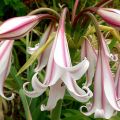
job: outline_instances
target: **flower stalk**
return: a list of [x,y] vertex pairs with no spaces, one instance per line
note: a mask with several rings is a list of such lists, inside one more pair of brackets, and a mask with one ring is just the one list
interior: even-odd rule
[[54,10],[50,8],[39,8],[37,9],[36,9],[32,11],[28,14],[28,16],[32,15],[39,14],[42,12],[46,12],[54,15],[57,17],[58,20],[60,17],[59,13],[58,13]]
[[60,118],[61,114],[62,102],[64,100],[59,100],[56,106],[51,112],[51,120],[62,120]]

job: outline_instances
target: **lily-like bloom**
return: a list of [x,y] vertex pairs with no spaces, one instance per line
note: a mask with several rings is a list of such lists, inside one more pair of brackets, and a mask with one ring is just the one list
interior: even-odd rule
[[[93,103],[89,103],[85,106],[82,106],[81,108],[81,112],[88,116],[94,113],[95,113],[94,116],[96,118],[104,118],[108,119],[114,115],[114,111],[120,111],[120,107],[117,100],[116,88],[114,80],[112,74],[109,64],[109,58],[106,54],[105,46],[104,45],[104,41],[103,37],[100,38],[102,38],[100,42],[99,41],[100,45],[98,52],[98,55],[96,68],[94,80],[94,88]],[[88,111],[89,112],[83,112],[82,109],[84,107],[86,107]]]
[[46,106],[44,105],[41,106],[41,110],[50,110],[54,108],[58,100],[63,98],[65,91],[65,87],[66,87],[71,96],[75,98],[75,99],[79,101],[84,102],[88,101],[89,99],[92,95],[91,91],[87,88],[81,89],[77,84],[76,80],[80,79],[89,67],[89,63],[87,59],[85,58],[82,62],[75,66],[72,66],[67,41],[65,33],[65,28],[64,28],[66,12],[67,12],[66,8],[65,8],[60,19],[58,28],[55,39],[54,40],[50,55],[48,62],[45,79],[43,84],[40,82],[37,77],[37,73],[36,72],[32,79],[32,83],[33,91],[27,91],[26,89],[26,85],[29,83],[25,83],[23,86],[23,88],[27,96],[28,95],[30,97],[36,97],[40,95],[49,87],[50,87],[48,102]]
[[109,24],[112,26],[117,27],[115,28],[120,28],[120,10],[109,8],[98,8],[97,10],[97,14],[99,14],[103,19],[104,20]]
[[5,40],[10,39],[14,40],[12,39],[18,39],[25,36],[28,32],[32,30],[42,19],[55,19],[54,16],[47,14],[37,14],[39,15],[25,16],[12,18],[4,22],[0,27],[0,40]]
[[3,94],[3,90],[4,82],[8,75],[10,70],[11,62],[11,54],[12,56],[11,52],[13,44],[14,41],[8,40],[4,41],[1,41],[0,44],[0,95],[4,98],[8,100],[10,100],[14,98],[14,94],[13,93],[11,97],[5,97],[4,92]]

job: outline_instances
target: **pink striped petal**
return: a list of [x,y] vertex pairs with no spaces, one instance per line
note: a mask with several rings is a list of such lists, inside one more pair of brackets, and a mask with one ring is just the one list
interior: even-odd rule
[[14,41],[7,40],[3,42],[2,42],[0,46],[0,68],[1,66],[0,73],[0,95],[4,98],[8,100],[10,100],[14,98],[14,94],[13,93],[11,97],[7,97],[5,96],[3,91],[4,83],[6,78],[9,73],[11,64],[11,51],[13,44]]
[[111,25],[118,28],[120,27],[120,10],[109,8],[98,8],[97,12],[103,19],[104,20]]
[[27,82],[23,84],[23,89],[25,93],[28,97],[34,98],[40,96],[41,94],[41,92],[36,90],[28,91],[26,88],[26,86],[30,83],[28,82]]
[[65,34],[64,26],[61,24],[61,27],[59,28],[59,32],[57,36],[56,46],[55,49],[54,58],[55,62],[59,67],[65,71],[67,71],[72,75],[70,76],[74,79],[80,79],[84,74],[88,68],[89,67],[89,63],[87,59],[84,60],[80,63],[78,65],[72,66],[70,55],[67,41]]
[[111,54],[108,46],[106,42],[105,43],[105,39],[102,35],[102,40],[101,40],[105,53],[107,57],[108,55],[108,59],[109,57],[111,61],[117,61],[118,60],[118,56],[116,55]]
[[111,70],[110,69],[109,63],[109,59],[106,54],[105,48],[103,43],[103,39],[101,39],[100,43],[100,47],[99,49],[97,63],[95,75],[94,82],[94,100],[92,106],[91,104],[91,108],[88,109],[88,112],[84,113],[82,110],[82,109],[84,106],[81,107],[81,111],[86,115],[90,115],[94,113],[95,113],[94,116],[98,118],[99,117],[108,119],[112,117],[114,113],[115,110],[120,111],[120,108],[117,101],[116,91],[114,82]]
[[[47,110],[52,110],[56,105],[58,100],[63,99],[65,91],[65,86],[62,86],[62,82],[60,79],[56,84],[50,87],[50,89],[48,101],[46,107],[45,105],[41,105],[41,109],[42,111]],[[57,93],[56,91],[57,89]]]
[[119,64],[115,77],[115,84],[117,97],[118,104],[120,107],[120,64]]
[[[41,53],[38,59],[38,64],[36,68],[35,67],[35,72],[41,71],[46,65],[47,65],[50,53],[52,46],[52,42],[45,50],[42,54]],[[48,39],[49,36],[52,32],[53,25],[51,24],[50,24],[45,32],[42,37],[39,44],[38,44],[33,48],[29,47],[28,49],[28,53],[33,54],[36,50],[44,45]]]
[[37,97],[43,94],[47,88],[48,86],[43,84],[38,80],[37,75],[39,73],[35,73],[32,79],[32,83],[33,91],[28,91],[26,88],[26,86],[30,83],[28,82],[24,83],[23,85],[23,89],[26,95],[33,98],[36,97]]
[[70,73],[65,73],[65,75],[61,78],[65,84],[67,88],[68,91],[72,97],[81,102],[85,102],[89,100],[92,96],[92,93],[90,89],[88,88],[81,89],[77,84],[77,82],[71,78],[72,77],[68,74]]
[[89,62],[85,57],[83,61],[82,61],[78,64],[74,66],[70,67],[65,67],[64,69],[69,72],[70,76],[75,80],[79,80],[85,73],[87,70],[89,66]]
[[88,39],[86,38],[83,43],[82,45],[81,54],[81,59],[84,59],[86,57],[88,60],[90,64],[88,70],[86,74],[86,83],[84,85],[89,87],[92,83],[92,80],[94,75],[97,58],[97,55],[94,49],[91,45]]
[[119,64],[115,77],[115,83],[117,95],[117,96],[120,100],[120,64]]
[[39,22],[41,20],[45,18],[49,19],[50,18],[54,18],[50,15],[46,14],[41,14],[37,15],[29,16],[18,17],[12,18],[4,22],[0,27],[0,40],[13,39],[21,38],[22,37],[26,35],[26,33],[27,33],[33,29]]
[[117,98],[116,93],[114,81],[111,70],[109,65],[109,61],[107,57],[105,56],[105,52],[104,48],[100,48],[102,49],[101,54],[101,58],[104,58],[100,60],[102,60],[102,64],[103,74],[102,73],[103,77],[103,82],[105,95],[110,104],[114,109],[119,111],[120,109],[118,106],[116,99],[117,100],[116,96]]

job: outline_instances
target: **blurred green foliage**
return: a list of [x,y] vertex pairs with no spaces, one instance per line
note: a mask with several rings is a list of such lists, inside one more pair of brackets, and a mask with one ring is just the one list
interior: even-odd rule
[[27,12],[27,8],[25,4],[20,0],[0,0],[0,18],[5,18],[5,19],[9,18],[13,16],[18,16],[25,15]]

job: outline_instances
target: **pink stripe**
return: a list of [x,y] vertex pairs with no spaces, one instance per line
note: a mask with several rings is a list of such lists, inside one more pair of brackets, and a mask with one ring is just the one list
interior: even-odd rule
[[63,33],[63,35],[61,35],[62,49],[62,51],[64,62],[65,67],[70,66],[68,65],[67,64],[66,53],[65,48],[65,44],[64,31],[64,27],[62,25],[62,28],[60,30],[61,33]]
[[[10,32],[16,31],[17,29],[21,29],[21,27],[24,27],[29,24],[35,21],[40,19],[41,17],[43,19],[47,17],[48,18],[52,18],[52,16],[48,14],[46,14],[37,16],[35,17],[37,18],[33,18],[33,19],[26,22],[25,22],[19,26],[16,26],[16,28],[13,28],[13,29],[1,34],[2,35],[3,35]],[[11,20],[10,18],[8,21]],[[11,18],[14,19],[16,18]],[[3,24],[5,24],[4,22]],[[2,26],[2,25],[1,24],[1,26]]]
[[[9,41],[6,45],[2,51],[2,53],[0,55],[0,60],[1,60],[5,53],[6,53],[9,46],[11,42],[12,42],[14,41]],[[8,41],[3,41],[6,42]],[[3,44],[4,44],[4,43],[3,42]]]
[[33,19],[30,21],[25,22],[19,26],[16,26],[16,28],[12,28],[14,29],[8,31],[1,34],[0,35],[3,35],[8,33],[11,32],[15,31],[22,28],[23,27],[24,27],[33,22],[36,20],[38,20],[38,18],[34,19]]
[[[11,58],[11,53],[9,56],[9,60],[8,60],[6,68],[4,74],[3,79],[3,83],[2,81],[3,85],[4,85],[5,80],[7,76],[9,66]],[[2,92],[3,90],[4,86],[2,86]]]

